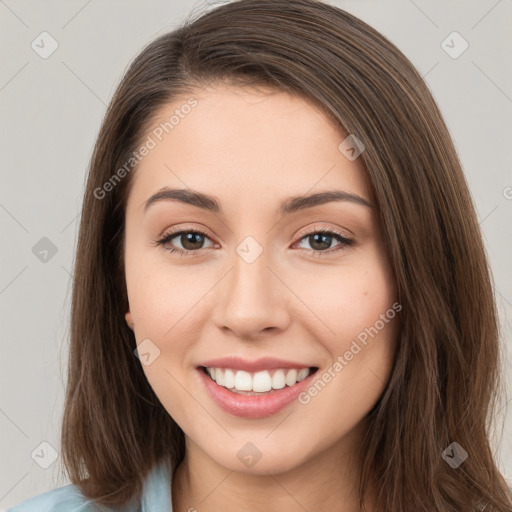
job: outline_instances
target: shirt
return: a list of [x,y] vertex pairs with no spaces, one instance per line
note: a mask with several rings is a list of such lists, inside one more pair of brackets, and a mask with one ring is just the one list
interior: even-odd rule
[[71,484],[51,490],[31,498],[7,510],[7,512],[124,512],[172,512],[171,487],[171,471],[165,460],[154,467],[148,475],[143,485],[143,489],[140,499],[134,500],[120,507],[113,507],[101,506],[87,499],[75,485]]

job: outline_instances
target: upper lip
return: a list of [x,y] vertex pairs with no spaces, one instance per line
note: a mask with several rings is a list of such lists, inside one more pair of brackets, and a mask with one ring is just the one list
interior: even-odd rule
[[252,361],[246,360],[240,357],[235,356],[212,359],[203,362],[198,366],[218,368],[228,368],[240,370],[244,370],[248,372],[254,372],[282,368],[291,368],[300,369],[313,367],[313,365],[305,364],[293,361],[285,360],[272,357],[265,357]]

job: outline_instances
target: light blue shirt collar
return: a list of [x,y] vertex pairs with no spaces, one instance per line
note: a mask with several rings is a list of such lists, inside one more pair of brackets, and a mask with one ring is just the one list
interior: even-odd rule
[[171,483],[172,472],[169,464],[164,457],[161,462],[154,466],[148,474],[144,482],[140,499],[135,499],[120,507],[106,507],[98,505],[85,498],[77,486],[71,484],[51,490],[29,499],[9,509],[8,512],[119,512],[172,512]]
[[141,512],[172,512],[171,483],[171,473],[169,465],[165,459],[154,467],[146,479],[144,485],[141,500]]

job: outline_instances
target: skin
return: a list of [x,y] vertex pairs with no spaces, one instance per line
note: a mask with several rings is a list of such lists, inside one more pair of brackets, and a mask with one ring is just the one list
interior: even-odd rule
[[[269,355],[319,367],[318,376],[346,352],[357,335],[375,323],[397,300],[396,289],[379,229],[377,209],[346,201],[334,201],[283,216],[276,213],[281,202],[291,196],[340,189],[360,196],[374,205],[371,188],[360,158],[350,162],[337,148],[346,136],[320,110],[302,98],[271,90],[231,87],[220,84],[193,94],[199,104],[142,160],[136,170],[126,209],[125,265],[129,304],[126,319],[139,343],[148,338],[160,351],[159,357],[142,369],[162,404],[186,434],[186,458],[173,474],[172,497],[174,511],[249,511],[357,510],[361,441],[366,428],[365,417],[381,395],[391,372],[398,330],[398,317],[391,321],[306,405],[296,401],[276,414],[260,419],[239,418],[223,411],[211,400],[197,374],[196,366],[207,359],[234,354],[250,360]],[[215,196],[222,207],[222,213],[212,213],[198,207],[168,200],[156,202],[144,212],[146,199],[163,187],[188,188]],[[177,234],[166,247],[189,248],[190,256],[179,256],[154,243],[173,228],[201,230],[206,236],[187,245],[187,239]],[[335,237],[327,238],[324,251],[307,236],[332,227],[355,242],[336,252],[340,243]],[[237,254],[236,247],[249,235],[264,249],[260,256],[249,264]],[[249,440],[263,455],[257,463],[247,468],[236,455]],[[187,101],[188,96],[177,99],[157,113],[152,126],[156,126]]]

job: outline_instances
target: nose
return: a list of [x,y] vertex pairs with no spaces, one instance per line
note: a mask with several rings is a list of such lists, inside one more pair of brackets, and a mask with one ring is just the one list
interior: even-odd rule
[[270,268],[265,251],[254,261],[249,263],[237,254],[234,255],[232,269],[223,280],[223,285],[219,287],[214,319],[217,327],[241,339],[257,339],[272,333],[275,334],[286,329],[290,319],[288,305],[291,294],[275,270]]

